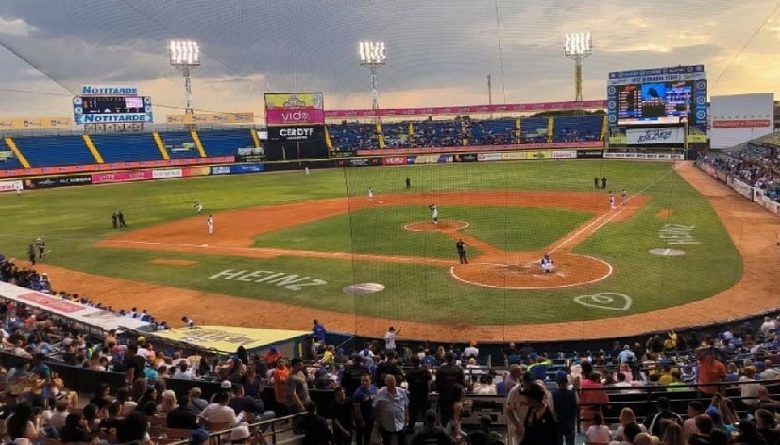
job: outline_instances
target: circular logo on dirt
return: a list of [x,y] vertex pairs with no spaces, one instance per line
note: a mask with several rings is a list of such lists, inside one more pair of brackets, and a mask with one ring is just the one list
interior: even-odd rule
[[376,293],[384,290],[385,286],[381,284],[377,283],[358,283],[346,287],[343,289],[346,294],[351,295],[364,295]]

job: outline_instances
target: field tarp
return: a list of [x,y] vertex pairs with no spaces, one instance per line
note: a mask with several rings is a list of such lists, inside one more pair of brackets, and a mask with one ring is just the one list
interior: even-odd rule
[[205,349],[228,354],[236,351],[238,347],[243,345],[248,351],[297,342],[301,340],[311,332],[305,331],[274,329],[258,329],[224,326],[197,326],[193,328],[180,328],[162,331],[158,331],[153,334],[155,336]]

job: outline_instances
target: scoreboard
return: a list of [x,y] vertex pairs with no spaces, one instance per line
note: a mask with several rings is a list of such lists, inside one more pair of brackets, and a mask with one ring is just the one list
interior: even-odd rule
[[690,126],[707,127],[707,83],[703,65],[697,65],[610,73],[607,90],[608,100],[608,121],[611,126],[661,125],[680,124],[683,118],[687,118]]
[[[140,96],[133,94],[121,95],[124,90],[117,88],[102,88],[100,92],[119,92],[119,94],[83,94],[73,99],[73,110],[76,124],[119,123],[153,123],[152,104],[150,96]],[[94,91],[96,89],[83,87],[82,90]]]

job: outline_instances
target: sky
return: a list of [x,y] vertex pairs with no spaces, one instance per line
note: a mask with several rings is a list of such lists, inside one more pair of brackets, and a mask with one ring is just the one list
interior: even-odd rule
[[379,71],[380,106],[387,108],[484,104],[488,102],[487,74],[492,75],[492,103],[514,103],[569,100],[574,99],[574,63],[562,54],[565,33],[591,31],[594,51],[584,62],[584,99],[605,99],[607,74],[611,71],[697,64],[705,64],[710,96],[755,92],[776,92],[780,86],[780,3],[776,0],[658,0],[639,2],[620,0],[159,0],[1,0],[0,5],[0,117],[69,116],[72,112],[71,97],[85,84],[139,86],[141,93],[152,97],[158,123],[164,115],[184,113],[185,97],[182,75],[168,64],[165,42],[176,37],[198,40],[203,55],[202,65],[193,70],[194,109],[204,112],[252,112],[262,115],[262,95],[266,92],[323,91],[326,109],[371,108],[370,82],[367,70],[359,65],[357,43],[362,40],[385,41],[388,61]]

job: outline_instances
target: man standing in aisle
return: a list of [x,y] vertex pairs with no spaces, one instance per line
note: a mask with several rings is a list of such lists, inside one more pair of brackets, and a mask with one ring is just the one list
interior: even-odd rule
[[408,408],[409,400],[406,390],[398,387],[395,376],[391,374],[387,374],[384,379],[385,386],[378,391],[373,403],[378,424],[382,437],[382,441],[383,445],[392,445],[392,438],[395,436],[397,440],[397,445],[407,445],[406,432],[406,428],[409,418]]

